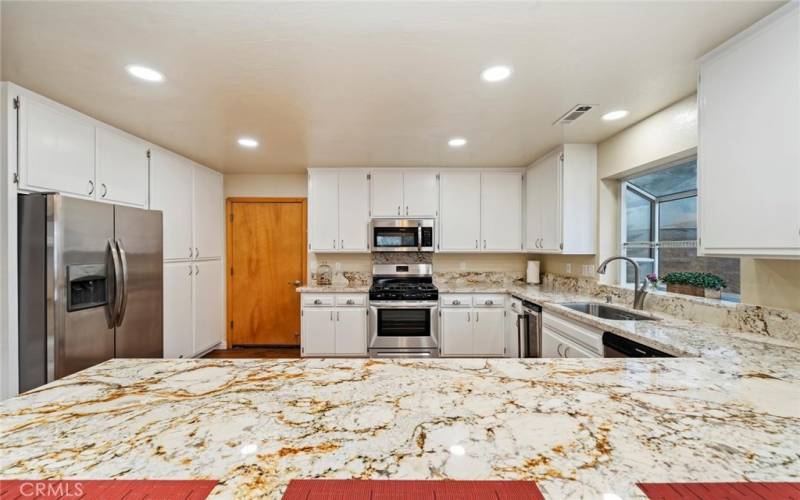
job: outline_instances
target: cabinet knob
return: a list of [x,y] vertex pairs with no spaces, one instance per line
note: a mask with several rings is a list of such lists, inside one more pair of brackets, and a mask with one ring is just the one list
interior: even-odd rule
[[454,305],[459,305],[461,304],[460,300],[456,300],[458,299],[452,301],[453,306]]
[[321,299],[315,299],[314,302],[315,305],[319,305],[323,303],[322,302]]
[[192,258],[193,256],[193,248],[191,247],[189,247],[189,258]]
[[485,303],[487,305],[492,305],[494,304],[493,300],[486,300]]
[[199,258],[199,248],[197,247],[195,247],[195,258]]
[[354,303],[354,300],[352,299],[347,299],[346,304],[351,305],[355,304]]
[[90,180],[89,181],[89,189],[88,194],[91,195],[94,193],[94,181]]
[[105,198],[107,194],[107,187],[105,183],[101,183],[101,188],[102,186],[103,191],[101,195],[102,198]]

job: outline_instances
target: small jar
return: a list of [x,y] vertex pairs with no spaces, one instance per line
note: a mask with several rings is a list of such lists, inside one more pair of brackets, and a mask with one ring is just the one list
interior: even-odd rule
[[332,271],[330,266],[324,261],[317,267],[317,284],[322,285],[330,285],[332,281]]

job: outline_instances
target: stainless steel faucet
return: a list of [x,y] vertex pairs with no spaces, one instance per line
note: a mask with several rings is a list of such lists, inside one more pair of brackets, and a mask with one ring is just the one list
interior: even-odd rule
[[642,310],[644,300],[647,294],[648,282],[646,276],[642,283],[641,287],[637,288],[640,276],[640,268],[637,262],[630,258],[623,256],[612,256],[601,263],[596,272],[600,274],[605,274],[607,266],[611,261],[618,260],[624,260],[630,262],[634,268],[634,301],[633,308],[637,310]]

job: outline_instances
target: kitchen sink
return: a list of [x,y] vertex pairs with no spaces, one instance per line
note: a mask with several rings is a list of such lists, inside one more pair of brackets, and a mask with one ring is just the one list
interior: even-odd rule
[[560,305],[579,312],[597,317],[602,319],[624,321],[657,321],[659,318],[636,313],[606,304],[589,302],[579,302],[575,303],[562,303]]

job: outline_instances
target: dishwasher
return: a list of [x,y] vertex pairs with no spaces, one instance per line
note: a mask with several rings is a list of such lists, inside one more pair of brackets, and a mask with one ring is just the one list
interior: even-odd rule
[[603,332],[603,346],[605,358],[619,358],[638,357],[642,358],[667,357],[675,357],[671,355],[615,334],[608,332]]
[[529,301],[522,300],[521,307],[522,311],[517,318],[517,353],[520,358],[541,358],[542,315],[542,307]]

